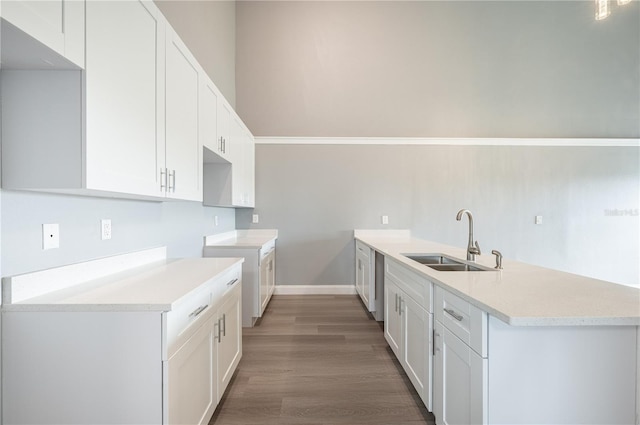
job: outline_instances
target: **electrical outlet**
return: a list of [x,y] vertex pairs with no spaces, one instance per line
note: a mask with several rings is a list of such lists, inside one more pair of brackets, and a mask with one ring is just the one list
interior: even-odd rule
[[112,235],[112,227],[111,220],[109,219],[102,219],[101,222],[101,239],[103,240],[107,240],[111,239]]
[[255,224],[259,223],[259,215],[257,214],[253,214],[252,217],[252,223]]
[[42,224],[42,249],[45,250],[59,248],[59,236],[60,238],[59,225],[57,224]]
[[535,218],[535,224],[538,225],[542,224],[542,216],[540,215],[536,215]]
[[214,225],[216,228],[219,224],[219,219],[217,215],[215,216],[214,217]]
[[387,215],[383,215],[382,217],[381,215],[381,222],[384,226],[385,225],[389,223],[388,218],[388,216]]

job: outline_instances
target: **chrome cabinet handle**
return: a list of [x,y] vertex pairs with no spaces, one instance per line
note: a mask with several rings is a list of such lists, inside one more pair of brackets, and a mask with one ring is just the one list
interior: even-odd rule
[[444,308],[444,311],[450,315],[455,319],[458,321],[462,321],[463,320],[463,316],[456,313],[454,310],[450,309]]
[[399,296],[399,310],[398,308],[399,316],[403,315],[402,314],[402,306],[403,300],[401,296]]
[[223,326],[222,329],[223,336],[227,337],[226,336],[226,314],[223,314],[222,321]]
[[161,168],[160,173],[160,179],[161,191],[166,191],[167,183],[167,169],[165,168]]
[[208,304],[199,307],[189,314],[189,317],[196,317],[203,311],[208,307]]
[[398,295],[396,292],[395,297],[395,310],[397,313],[398,309]]
[[234,279],[227,283],[226,286],[231,286],[237,282],[238,281],[237,277],[236,279]]
[[175,192],[176,184],[176,172],[177,171],[173,170],[169,173],[169,184],[168,191],[176,193]]
[[221,319],[218,319],[217,324],[218,330],[218,334],[217,339],[218,337],[218,343],[221,343],[221,337],[222,335],[220,321],[221,323]]

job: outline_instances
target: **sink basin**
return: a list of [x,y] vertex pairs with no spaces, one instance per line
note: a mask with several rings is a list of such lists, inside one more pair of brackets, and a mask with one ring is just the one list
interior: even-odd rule
[[402,254],[406,257],[421,264],[425,265],[435,270],[442,271],[491,271],[495,269],[487,268],[474,264],[470,264],[452,257],[442,254],[434,253],[436,254],[429,253],[431,254]]
[[487,269],[472,265],[459,263],[461,264],[438,264],[426,265],[434,270],[443,271],[487,271],[492,269]]
[[402,254],[406,257],[412,260],[420,263],[426,265],[451,264],[463,264],[462,262],[456,259],[447,256],[443,254]]

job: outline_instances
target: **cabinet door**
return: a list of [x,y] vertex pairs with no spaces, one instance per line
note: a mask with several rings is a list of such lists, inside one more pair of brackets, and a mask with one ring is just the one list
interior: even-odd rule
[[261,305],[260,310],[260,316],[262,316],[270,299],[274,289],[274,274],[275,270],[274,265],[275,250],[272,250],[262,259],[260,267],[260,280],[259,284],[260,288],[260,301]]
[[232,119],[231,106],[220,96],[218,97],[217,114],[217,136],[221,151],[228,159],[233,150],[231,139],[231,123]]
[[167,187],[167,197],[198,201],[202,200],[202,159],[201,147],[198,133],[199,91],[199,66],[194,58],[172,28],[167,25],[166,40],[166,73],[165,112]]
[[398,287],[391,279],[387,278],[385,282],[384,326],[384,330],[385,338],[394,353],[398,359],[401,359],[402,329],[401,312],[401,293]]
[[233,151],[231,155],[232,161],[232,203],[236,206],[246,206],[245,191],[245,169],[244,152],[246,143],[245,140],[245,135],[243,131],[242,126],[237,119],[231,119],[230,135],[231,142],[233,145]]
[[433,410],[438,425],[449,424],[487,424],[487,410],[486,406],[487,394],[487,359],[484,359],[447,329],[437,320],[435,330],[436,343],[434,363],[434,373]]
[[198,331],[168,360],[168,424],[207,424],[217,404],[217,393],[216,388],[217,382],[215,364],[213,323],[209,321],[200,327]]
[[223,303],[219,311],[218,325],[219,329],[217,352],[218,366],[218,388],[217,401],[220,400],[240,360],[242,353],[242,335],[241,326],[242,322],[241,313],[241,286],[239,280],[225,297],[226,299]]
[[45,1],[23,0],[2,1],[2,17],[38,41],[84,69],[84,1],[74,0],[49,0]]
[[160,181],[160,170],[157,166],[157,158],[164,162],[164,150],[160,149],[162,143],[156,99],[163,67],[155,66],[164,55],[163,25],[162,16],[151,2],[141,1],[87,1],[86,6],[86,184],[88,188],[124,193],[155,196],[163,196]]
[[424,403],[428,410],[432,410],[431,384],[432,372],[432,363],[431,359],[432,347],[432,315],[419,305],[412,299],[405,295],[402,299],[402,309],[403,345],[401,362],[403,367]]
[[218,135],[218,112],[219,94],[213,83],[210,79],[205,77],[201,83],[200,106],[200,133],[202,145],[219,156],[226,159],[226,154],[223,150],[223,144],[221,139]]
[[362,252],[356,247],[356,280],[355,284],[357,293],[359,294],[366,306],[366,301],[364,297],[363,291],[364,281],[364,269],[365,271],[364,258]]

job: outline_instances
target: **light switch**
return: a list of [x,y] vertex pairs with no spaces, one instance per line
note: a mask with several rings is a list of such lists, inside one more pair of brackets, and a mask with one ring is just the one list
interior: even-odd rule
[[259,223],[259,215],[257,214],[253,214],[252,217],[252,223],[255,224]]
[[383,215],[381,218],[381,222],[384,226],[385,225],[389,223],[388,218],[388,216],[387,215]]
[[215,216],[214,217],[214,226],[216,226],[216,228],[219,224],[219,219],[217,215]]
[[59,248],[59,237],[60,237],[58,224],[42,224],[42,244],[43,250]]
[[540,215],[536,215],[535,218],[535,224],[538,225],[542,224],[542,216]]

